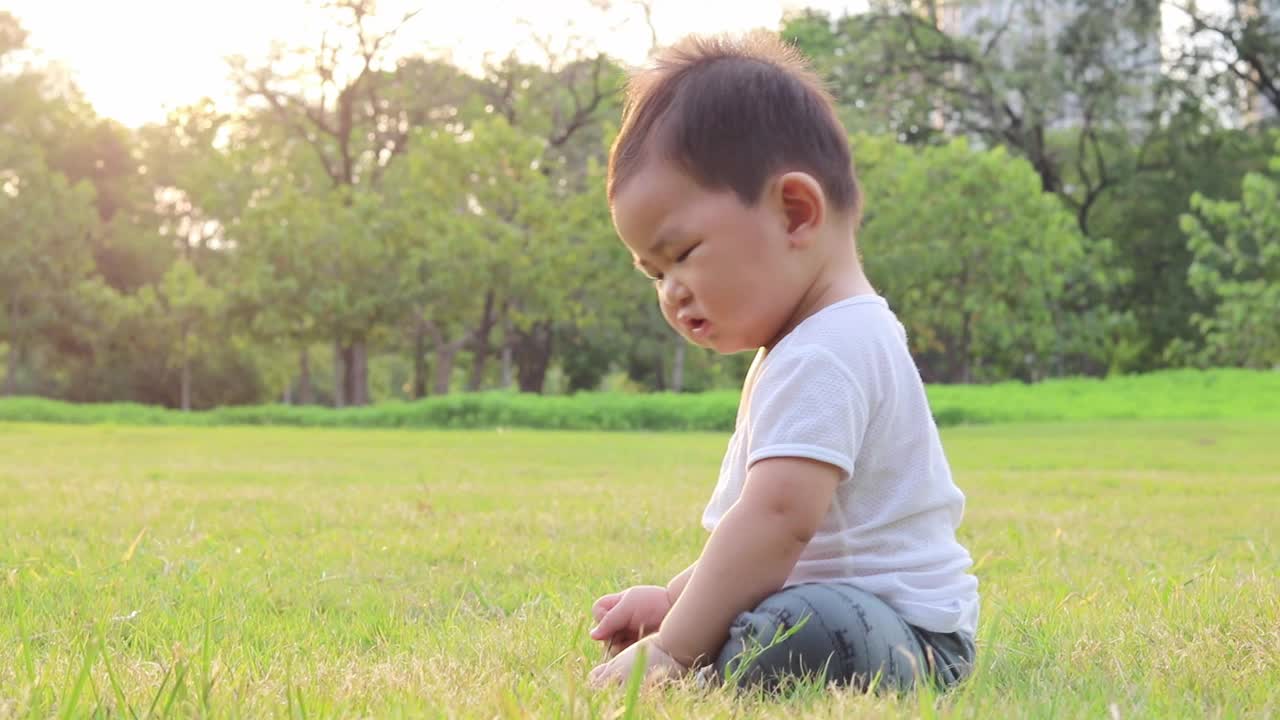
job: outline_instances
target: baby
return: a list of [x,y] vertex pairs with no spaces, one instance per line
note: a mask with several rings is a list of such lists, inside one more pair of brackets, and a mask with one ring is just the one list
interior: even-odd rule
[[846,134],[827,93],[796,52],[766,32],[737,39],[690,37],[665,50],[631,79],[621,132],[611,152],[607,190],[616,229],[639,269],[653,281],[665,320],[689,341],[722,353],[758,351],[744,384],[736,422],[703,523],[710,535],[699,559],[664,586],[636,586],[596,601],[591,636],[617,654],[590,673],[594,685],[624,682],[641,657],[648,679],[678,676],[696,669],[773,688],[789,678],[821,676],[827,681],[907,689],[926,679],[943,688],[963,680],[973,667],[979,600],[970,554],[955,538],[965,499],[952,478],[903,327],[864,274],[854,239],[863,206]]

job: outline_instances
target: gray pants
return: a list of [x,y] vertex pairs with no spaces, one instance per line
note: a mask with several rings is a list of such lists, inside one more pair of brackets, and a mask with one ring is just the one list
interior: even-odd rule
[[[714,666],[720,678],[774,690],[786,679],[810,678],[821,673],[825,683],[838,682],[864,689],[874,680],[878,689],[908,690],[925,677],[942,690],[963,680],[971,671],[975,654],[973,639],[966,633],[934,633],[910,625],[878,598],[847,583],[806,583],[786,588],[765,599],[755,610],[743,613],[731,625],[729,637]],[[787,638],[775,643],[775,637],[793,631]]]

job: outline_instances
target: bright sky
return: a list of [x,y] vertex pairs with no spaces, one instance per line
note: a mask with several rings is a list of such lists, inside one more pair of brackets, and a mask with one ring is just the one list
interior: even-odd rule
[[[275,39],[293,44],[318,42],[319,31],[308,23],[307,0],[7,0],[5,9],[17,16],[29,34],[28,42],[47,60],[65,65],[98,112],[132,126],[163,119],[169,109],[209,96],[226,103],[231,94],[224,57],[234,54],[261,55]],[[609,16],[593,8],[588,0],[381,0],[380,13],[397,16],[407,9],[422,7],[423,11],[404,29],[399,47],[410,52],[447,53],[463,67],[478,67],[487,51],[505,55],[512,47],[526,47],[533,32],[563,39],[572,33],[629,62],[642,60],[651,40],[640,9],[630,0],[613,0],[614,10]],[[652,0],[653,20],[661,44],[690,32],[738,31],[758,27],[776,28],[784,11],[801,7],[818,7],[836,13],[862,4],[843,0]]]

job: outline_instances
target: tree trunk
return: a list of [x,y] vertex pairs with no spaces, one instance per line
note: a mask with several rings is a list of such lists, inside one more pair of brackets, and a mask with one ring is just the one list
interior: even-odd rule
[[309,405],[314,403],[314,391],[311,376],[309,347],[304,345],[299,352],[299,372],[297,402],[301,405]]
[[[1062,188],[1061,175],[1054,159],[1048,152],[1044,151],[1043,139],[1039,139],[1032,148],[1027,148],[1032,164],[1041,180],[1042,192],[1049,194],[1059,194]],[[1042,131],[1037,133],[1037,137],[1042,138]]]
[[457,355],[465,345],[469,337],[465,335],[461,338],[445,343],[443,332],[433,323],[427,322],[427,329],[431,334],[436,356],[436,364],[434,370],[434,392],[439,395],[449,394],[453,368]]
[[16,341],[10,341],[8,350],[7,369],[3,389],[0,395],[7,396],[13,396],[16,392],[17,382],[20,360],[20,353]]
[[673,360],[671,378],[671,391],[678,393],[683,392],[685,360],[687,349],[687,344],[683,338],[677,335],[675,339],[676,345]]
[[369,401],[367,357],[367,342],[361,339],[344,346],[337,340],[334,347],[335,407],[367,405]]
[[346,405],[346,390],[347,386],[346,377],[346,366],[344,349],[340,341],[335,340],[333,348],[334,352],[333,373],[334,377],[334,407],[341,408]]
[[931,26],[935,28],[940,28],[938,9],[938,4],[937,0],[927,0],[923,3],[926,16],[929,20]]
[[515,341],[509,318],[504,322],[504,338],[503,347],[501,353],[501,388],[505,390],[511,387],[514,380],[513,345]]
[[482,317],[478,328],[472,339],[473,355],[471,372],[467,388],[471,393],[480,390],[483,383],[484,374],[491,349],[489,337],[496,322],[494,303],[494,293],[491,288],[486,294]]
[[426,343],[426,323],[419,317],[416,322],[413,333],[413,362],[412,399],[421,399],[427,395],[427,375],[428,371],[426,357],[427,352]]
[[461,348],[461,344],[456,342],[445,345],[436,346],[436,363],[434,371],[434,387],[433,392],[438,395],[444,395],[449,394],[453,368],[457,355]]
[[481,340],[473,351],[471,371],[467,386],[468,392],[478,392],[483,386],[484,375],[487,365],[490,348],[489,344],[487,340]]
[[184,358],[181,370],[181,411],[188,412],[191,408],[191,379],[190,360]]
[[[958,351],[961,364],[959,381],[963,384],[970,384],[972,380],[972,358],[971,349],[973,342],[972,332],[973,314],[970,310],[962,310],[961,317],[961,335]],[[968,296],[970,278],[972,269],[979,266],[977,257],[970,255],[965,262],[963,272],[959,282],[958,295],[962,304],[964,298]]]
[[191,375],[189,345],[189,331],[184,327],[182,341],[182,360],[180,386],[180,404],[182,412],[189,412],[191,408]]
[[545,378],[552,352],[552,334],[550,321],[543,321],[536,324],[527,332],[517,331],[516,361],[517,365],[517,379],[521,392],[543,393]]
[[347,380],[348,384],[347,395],[349,403],[353,406],[369,405],[367,342],[363,339],[355,342],[347,348]]

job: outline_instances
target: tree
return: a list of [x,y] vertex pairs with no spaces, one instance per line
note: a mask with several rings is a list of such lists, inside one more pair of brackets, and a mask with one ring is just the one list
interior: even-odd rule
[[1280,367],[1280,260],[1280,142],[1277,143],[1270,174],[1250,173],[1244,177],[1240,201],[1213,200],[1199,194],[1192,197],[1192,212],[1183,216],[1182,227],[1194,260],[1188,271],[1189,284],[1197,294],[1216,303],[1213,312],[1197,313],[1192,319],[1203,334],[1206,344],[1201,360],[1260,368]]
[[907,0],[878,0],[870,12],[835,19],[814,10],[792,17],[783,33],[814,59],[819,70],[828,78],[852,130],[893,133],[906,142],[930,142],[941,136],[969,136],[987,147],[1006,146],[1023,156],[1036,169],[1043,191],[1055,193],[1075,212],[1078,224],[1087,234],[1090,213],[1100,197],[1134,171],[1151,169],[1137,151],[1119,163],[1114,147],[1141,146],[1162,106],[1165,89],[1160,80],[1159,38],[1152,32],[1159,6],[1152,0],[1133,2],[1098,0],[1069,4],[1013,3],[1002,17],[970,12],[963,3],[942,11],[935,2],[922,6]]
[[975,151],[962,139],[937,147],[910,147],[885,138],[855,138],[867,192],[867,215],[858,239],[871,278],[900,313],[924,376],[947,383],[992,380],[1013,376],[1033,380],[1060,371],[1063,357],[1072,352],[1096,352],[1089,340],[1094,328],[1083,326],[1069,309],[1073,293],[1085,282],[1104,282],[1098,257],[1056,196],[1043,193],[1031,164],[1000,149]]
[[146,268],[147,249],[137,249],[130,243],[137,238],[116,236],[109,225],[120,211],[150,199],[140,179],[133,140],[128,130],[113,121],[97,117],[74,83],[53,67],[42,67],[24,53],[26,33],[12,16],[0,11],[0,133],[37,149],[46,168],[65,177],[72,186],[86,180],[93,188],[95,207],[102,225],[91,237],[95,264],[107,282],[116,287],[140,285],[139,268]]
[[[579,216],[588,217],[608,211],[602,195],[597,206],[583,205],[583,197],[595,197],[603,181],[597,167],[603,158],[609,132],[602,118],[617,116],[623,77],[622,68],[601,52],[589,50],[578,37],[567,36],[558,45],[549,37],[534,37],[545,55],[540,66],[521,62],[512,55],[487,67],[485,85],[493,112],[503,117],[508,125],[539,144],[541,148],[534,160],[537,170],[550,181],[545,190],[553,195],[549,203],[562,209],[574,206]],[[545,302],[547,284],[534,285],[545,301],[534,301],[521,295],[503,308],[496,322],[507,329],[503,351],[518,367],[519,385],[525,391],[540,390],[553,356],[556,337],[573,333],[568,315],[549,313],[557,304]],[[580,247],[583,242],[601,237],[598,224],[587,223],[592,228],[569,239],[569,247]],[[560,224],[561,234],[577,226]],[[549,266],[544,272],[565,272]],[[607,10],[607,3],[596,3]]]
[[383,192],[397,225],[396,235],[407,238],[412,247],[403,282],[414,298],[416,319],[435,340],[435,393],[447,392],[455,358],[466,347],[473,353],[469,387],[479,389],[491,346],[489,335],[501,326],[507,335],[522,390],[539,391],[550,357],[555,323],[572,324],[586,321],[586,298],[598,285],[592,272],[593,252],[609,223],[601,186],[591,185],[591,192],[573,190],[554,181],[541,167],[546,150],[543,141],[498,116],[474,123],[466,133],[423,131]]
[[[308,146],[334,190],[327,197],[344,205],[349,211],[336,211],[336,220],[368,241],[367,229],[350,223],[356,216],[367,217],[368,209],[377,205],[376,198],[363,196],[376,188],[393,161],[404,152],[415,129],[429,124],[444,125],[458,121],[470,85],[461,73],[448,64],[416,58],[393,60],[390,49],[397,32],[417,13],[409,13],[384,28],[374,0],[334,0],[323,6],[333,29],[322,36],[317,48],[279,49],[260,67],[252,67],[242,58],[233,60],[233,74],[246,102],[262,104],[270,118],[296,140]],[[338,361],[336,404],[363,404],[368,399],[367,342],[375,328],[345,321],[334,323],[335,357]],[[329,307],[366,301],[360,294],[373,280],[361,274],[370,267],[357,267],[363,260],[377,264],[381,261],[364,255],[356,245],[332,240],[328,257],[331,264],[320,277],[325,284],[350,279],[355,286],[330,285],[322,289]],[[354,315],[368,317],[371,313],[358,311]]]
[[1184,25],[1177,36],[1177,43],[1170,51],[1170,65],[1174,72],[1197,84],[1199,92],[1224,104],[1248,123],[1262,118],[1268,109],[1272,117],[1280,117],[1280,16],[1267,0],[1234,0],[1228,3],[1200,3],[1189,0],[1167,0],[1166,4]]
[[197,358],[207,353],[208,348],[224,338],[224,334],[219,332],[219,323],[225,295],[202,278],[190,260],[183,257],[173,264],[158,285],[145,287],[139,293],[136,307],[150,331],[163,339],[167,364],[180,372],[180,408],[186,412],[192,408],[192,365]]
[[291,188],[283,188],[263,197],[245,212],[235,230],[237,241],[227,284],[229,317],[263,348],[277,347],[298,357],[297,402],[310,405],[315,399],[312,382],[310,345],[326,338],[319,322],[321,282],[319,275],[319,258],[311,245],[320,239],[324,230],[323,210],[319,202]]
[[1136,175],[1101,198],[1093,212],[1090,226],[1095,237],[1115,240],[1117,264],[1132,271],[1132,279],[1109,296],[1111,305],[1130,309],[1143,332],[1144,345],[1132,369],[1148,371],[1179,362],[1179,355],[1168,352],[1171,344],[1200,346],[1202,337],[1192,320],[1194,314],[1213,313],[1213,299],[1191,291],[1187,282],[1192,255],[1179,224],[1193,194],[1220,200],[1239,200],[1241,178],[1249,172],[1265,169],[1268,141],[1258,133],[1216,127],[1215,119],[1193,106],[1171,117],[1147,142],[1146,153],[1154,163],[1168,168],[1162,172]]
[[[1113,246],[1112,262],[1132,280],[1072,286],[1077,312],[1099,307],[1128,309],[1144,335],[1126,342],[1120,367],[1142,371],[1166,366],[1179,355],[1166,351],[1175,340],[1198,342],[1191,315],[1206,311],[1209,300],[1190,291],[1186,283],[1190,254],[1177,224],[1192,192],[1227,200],[1237,197],[1240,176],[1258,167],[1260,135],[1222,127],[1232,119],[1222,108],[1237,103],[1250,87],[1240,76],[1265,78],[1270,66],[1263,62],[1260,75],[1249,68],[1273,54],[1275,21],[1238,3],[1215,20],[1195,4],[1176,3],[1193,20],[1170,56],[1171,71],[1161,72],[1153,21],[1157,6],[1151,2],[1015,3],[1003,7],[1002,16],[970,9],[968,5],[896,2],[873,2],[871,12],[835,20],[816,12],[792,16],[785,32],[814,57],[819,70],[830,80],[847,122],[914,143],[938,143],[953,135],[967,136],[986,147],[1005,146],[1035,166],[1042,188],[1062,198],[1095,248]],[[1081,356],[1078,371],[1102,371]],[[1230,70],[1228,58],[1244,59]],[[1210,26],[1235,28],[1222,34]]]
[[90,238],[96,224],[93,189],[86,181],[72,185],[62,174],[49,170],[37,149],[19,144],[0,136],[0,335],[9,344],[8,363],[2,394],[14,394],[21,365],[44,336],[51,334],[62,316],[70,313],[82,287],[90,281],[93,265]]

